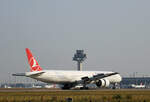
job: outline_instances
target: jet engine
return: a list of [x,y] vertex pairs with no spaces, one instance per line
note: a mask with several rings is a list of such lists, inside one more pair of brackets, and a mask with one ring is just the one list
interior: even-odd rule
[[109,87],[110,83],[111,82],[107,79],[101,79],[97,81],[96,84],[98,87]]

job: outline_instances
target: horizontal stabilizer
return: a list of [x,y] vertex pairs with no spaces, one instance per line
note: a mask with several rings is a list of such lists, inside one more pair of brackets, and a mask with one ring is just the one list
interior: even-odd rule
[[12,74],[12,76],[25,76],[25,73],[14,73],[16,74]]

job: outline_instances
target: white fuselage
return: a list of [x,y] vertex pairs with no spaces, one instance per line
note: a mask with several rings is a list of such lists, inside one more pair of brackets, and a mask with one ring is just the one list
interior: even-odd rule
[[[81,78],[86,77],[90,77],[88,78],[95,76],[93,75],[102,74],[112,73],[113,72],[105,71],[72,71],[56,70],[43,70],[38,72],[43,72],[43,73],[39,75],[35,75],[35,76],[31,74],[33,74],[36,72],[26,72],[25,75],[27,76],[43,82],[50,83],[56,83],[61,84],[66,83],[70,83],[81,80]],[[108,77],[103,78],[103,79],[107,79],[111,82],[109,83],[119,83],[122,79],[120,75],[119,74],[115,74],[117,75],[113,75]]]
[[131,87],[134,88],[145,88],[147,86],[143,85],[138,85],[132,84]]

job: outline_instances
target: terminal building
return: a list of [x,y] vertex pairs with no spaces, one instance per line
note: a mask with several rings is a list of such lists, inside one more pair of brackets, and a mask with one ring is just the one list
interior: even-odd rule
[[132,84],[137,85],[142,85],[140,84],[145,85],[146,88],[150,88],[150,77],[123,77],[121,82],[120,85],[121,88],[131,88],[131,86]]

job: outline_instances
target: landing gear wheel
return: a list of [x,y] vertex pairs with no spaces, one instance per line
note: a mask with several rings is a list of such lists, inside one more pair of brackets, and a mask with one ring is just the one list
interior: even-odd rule
[[71,89],[72,87],[72,85],[70,84],[64,84],[64,88],[63,86],[62,89],[67,90]]
[[117,83],[114,83],[112,89],[116,89]]
[[114,87],[113,85],[112,89],[116,89],[115,85]]
[[86,87],[81,87],[80,89],[84,90],[88,90],[90,88]]

